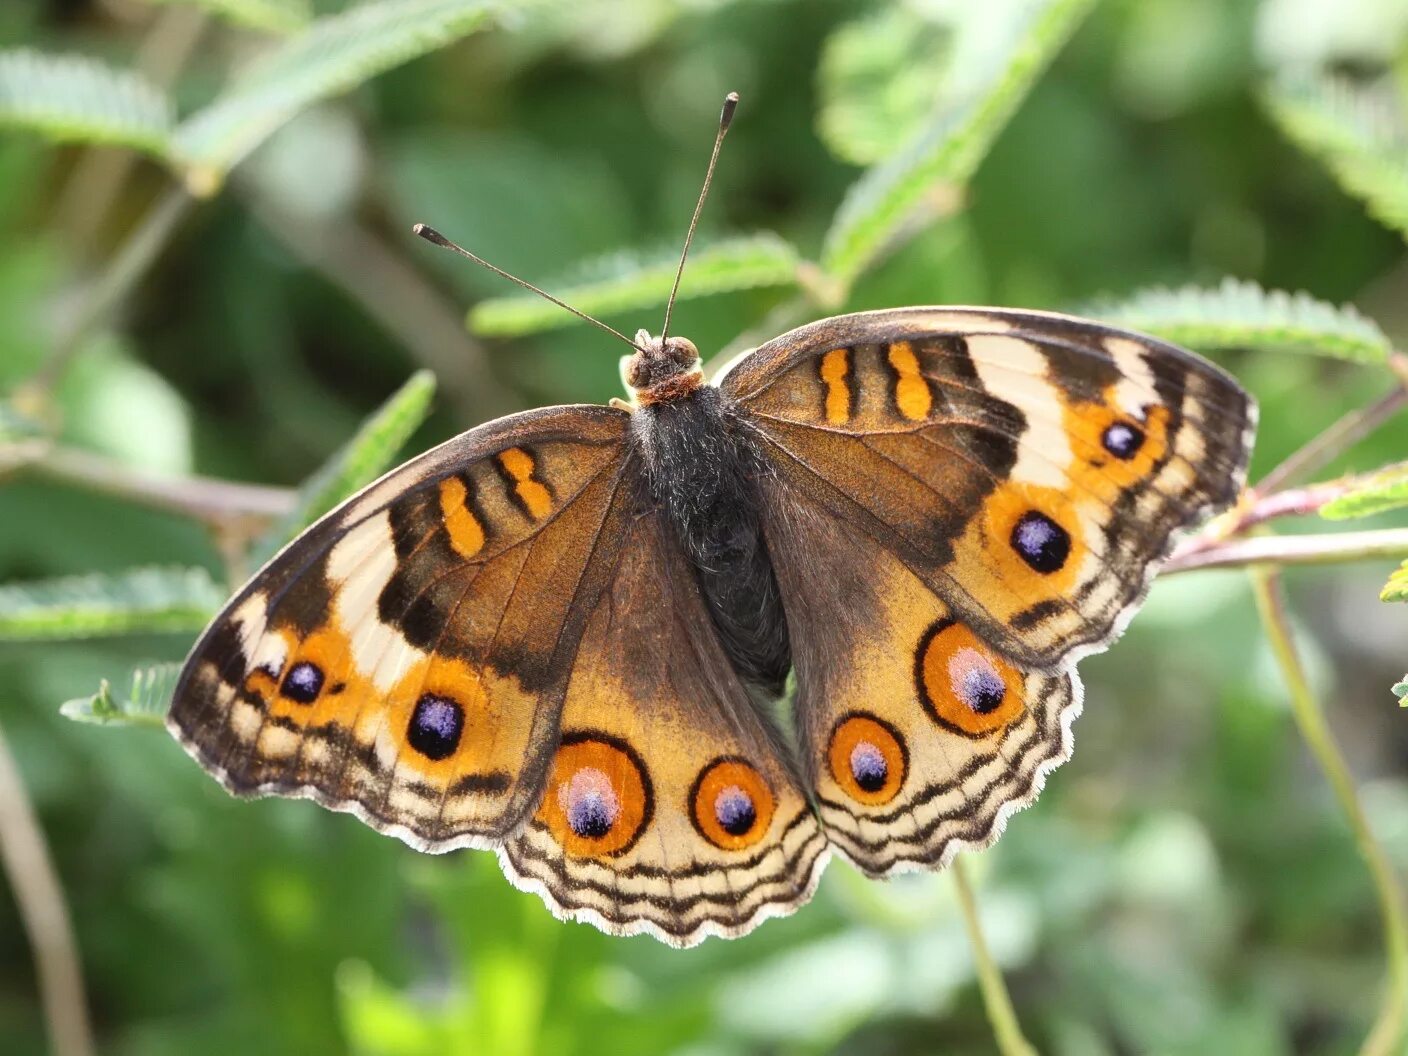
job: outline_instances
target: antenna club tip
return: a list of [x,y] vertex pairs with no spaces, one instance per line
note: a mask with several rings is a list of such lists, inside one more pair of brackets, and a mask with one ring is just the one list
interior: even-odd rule
[[732,120],[736,108],[739,101],[739,96],[737,92],[730,92],[726,97],[723,106],[720,121],[721,130],[727,130]]
[[417,222],[412,227],[412,233],[418,236],[421,236],[426,226],[425,224]]
[[416,223],[412,229],[414,234],[433,244],[447,248],[453,248],[450,242],[435,229],[423,223]]

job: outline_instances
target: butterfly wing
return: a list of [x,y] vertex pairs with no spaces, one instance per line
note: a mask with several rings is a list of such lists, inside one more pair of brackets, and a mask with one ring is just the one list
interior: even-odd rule
[[1074,660],[1107,644],[1137,605],[1174,532],[1235,495],[1244,475],[1255,411],[1246,393],[1216,367],[1162,342],[1067,317],[998,310],[912,309],[841,317],[786,334],[743,360],[720,384],[771,469],[762,487],[764,530],[786,608],[797,681],[797,721],[807,778],[832,843],[869,874],[945,864],[960,847],[990,843],[1010,813],[1033,800],[1048,772],[1070,755],[1070,725],[1082,701]]
[[1243,480],[1255,418],[1255,404],[1228,375],[1196,356],[1154,339],[1065,316],[989,309],[915,308],[844,316],[803,327],[764,345],[728,373],[721,384],[777,474],[806,501],[856,525],[913,571],[989,644],[1032,668],[1051,669],[1070,657],[1104,647],[1137,605],[1174,532],[1234,498]]
[[643,502],[628,531],[610,584],[588,619],[567,692],[558,746],[544,796],[526,828],[500,852],[506,870],[520,886],[538,893],[562,917],[587,920],[616,935],[648,932],[676,946],[691,946],[711,934],[738,936],[768,917],[791,912],[809,898],[826,859],[826,844],[789,753],[728,662],[694,576],[663,515]]
[[233,793],[304,796],[352,813],[424,850],[496,845],[534,808],[546,776],[573,652],[620,541],[627,508],[617,499],[630,465],[624,455],[628,416],[604,407],[564,407],[512,416],[469,431],[395,470],[331,513],[283,550],[231,601],[193,648],[176,690],[167,725],[189,752]]

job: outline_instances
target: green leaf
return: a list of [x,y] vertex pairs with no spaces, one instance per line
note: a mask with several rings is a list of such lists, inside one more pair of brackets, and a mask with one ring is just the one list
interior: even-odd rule
[[348,497],[378,478],[392,463],[400,450],[428,416],[435,389],[435,378],[433,372],[422,370],[414,374],[381,407],[365,420],[353,437],[300,487],[298,501],[293,511],[276,525],[256,544],[254,556],[261,565],[290,539]]
[[1081,314],[1113,324],[1147,332],[1184,346],[1199,350],[1238,347],[1314,354],[1361,362],[1384,362],[1392,348],[1379,326],[1349,305],[1337,307],[1301,292],[1267,291],[1251,282],[1227,278],[1216,288],[1147,289],[1122,300],[1096,302],[1081,308]]
[[308,0],[147,0],[151,3],[168,5],[181,4],[199,7],[210,13],[234,23],[254,29],[281,34],[293,33],[305,27],[311,19],[311,6]]
[[135,73],[114,68],[87,57],[47,54],[28,49],[0,50],[0,127],[9,126],[35,131],[53,141],[123,144],[164,158],[169,152],[173,120],[173,108],[166,96]]
[[137,568],[118,573],[77,576],[0,586],[0,640],[70,639],[157,632],[200,630],[224,601],[224,592],[202,568]]
[[945,199],[951,202],[975,171],[1030,89],[1097,0],[993,0],[964,6],[953,44],[958,69],[953,75],[953,87],[916,136],[896,155],[866,172],[845,196],[825,240],[822,265],[830,276],[848,285],[925,213],[940,212]]
[[107,679],[102,679],[98,692],[92,696],[70,700],[60,705],[60,713],[71,720],[102,725],[163,726],[179,675],[184,665],[180,663],[166,663],[134,670],[126,696],[115,696]]
[[1406,560],[1391,574],[1380,595],[1381,600],[1389,602],[1408,602],[1408,560]]
[[1363,517],[1408,506],[1408,462],[1400,462],[1354,480],[1353,490],[1326,503],[1319,511],[1321,516],[1330,520],[1342,520]]
[[1362,200],[1375,218],[1408,237],[1408,123],[1394,85],[1386,81],[1362,87],[1343,78],[1301,72],[1276,79],[1264,91],[1264,102],[1277,125],[1298,146],[1324,163],[1345,192]]
[[486,25],[509,0],[375,0],[313,22],[305,31],[291,37],[250,65],[212,104],[188,118],[175,132],[174,146],[181,159],[190,167],[189,183],[194,193],[206,195],[217,189],[225,173],[280,126],[314,102],[350,90],[389,69],[437,49]]
[[1400,699],[1400,706],[1408,707],[1408,675],[1405,675],[1403,680],[1391,687],[1391,691]]
[[818,87],[821,97],[817,131],[835,156],[856,164],[867,165],[883,160],[915,136],[948,87],[954,33],[952,27],[925,17],[909,6],[895,4],[840,25],[825,41],[819,65]]
[[[544,288],[581,311],[599,317],[666,303],[678,262],[678,251],[655,255],[644,261],[628,254],[616,254],[583,263],[574,274],[546,284]],[[679,300],[722,292],[797,283],[800,258],[795,248],[777,235],[765,232],[707,243],[691,253],[679,294]],[[519,335],[572,325],[576,317],[534,294],[489,299],[477,304],[468,317],[471,328],[483,335]]]

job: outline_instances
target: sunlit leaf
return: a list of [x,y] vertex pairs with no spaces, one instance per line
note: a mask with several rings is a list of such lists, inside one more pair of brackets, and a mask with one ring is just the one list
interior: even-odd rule
[[1124,300],[1096,302],[1081,308],[1081,313],[1102,321],[1146,332],[1194,349],[1240,347],[1307,353],[1363,362],[1384,362],[1392,348],[1377,324],[1348,305],[1338,307],[1300,292],[1267,291],[1253,283],[1227,278],[1216,288],[1187,287],[1175,290],[1155,288],[1136,293]]
[[116,695],[107,679],[102,680],[98,692],[90,697],[75,698],[60,705],[60,713],[71,720],[101,725],[162,726],[182,667],[181,663],[167,663],[133,670],[125,695]]
[[841,25],[826,40],[819,64],[818,89],[822,99],[817,124],[821,136],[834,155],[856,164],[868,165],[882,160],[915,136],[945,91],[954,29],[905,5],[891,5]]
[[1408,506],[1408,462],[1400,462],[1356,479],[1353,490],[1326,503],[1319,511],[1322,517],[1332,520],[1341,520],[1368,516],[1394,509]]
[[176,152],[191,169],[191,189],[202,194],[213,193],[228,170],[282,124],[314,102],[347,91],[389,69],[441,47],[486,25],[492,16],[510,5],[509,0],[375,0],[315,21],[251,64],[212,104],[193,115],[178,127],[174,139]]
[[212,14],[243,26],[283,34],[295,32],[305,26],[311,18],[311,6],[308,0],[148,0],[149,3],[172,5],[181,4],[199,7]]
[[955,29],[953,88],[907,146],[890,159],[869,170],[848,192],[826,237],[822,264],[831,277],[848,284],[927,212],[941,211],[933,203],[953,199],[977,168],[1030,89],[1096,0],[991,0],[987,3],[966,5]]
[[[644,260],[622,253],[584,263],[575,274],[545,284],[544,289],[589,315],[602,316],[665,304],[678,262],[678,251]],[[795,248],[775,234],[763,233],[704,244],[691,252],[678,297],[684,299],[728,291],[795,284],[800,260]],[[576,317],[536,295],[529,294],[484,300],[471,311],[469,319],[471,328],[484,335],[517,335],[566,326],[577,322]]]
[[70,639],[152,632],[193,631],[202,628],[224,599],[224,594],[204,569],[152,567],[119,572],[60,578],[0,586],[0,640]]
[[300,487],[298,501],[293,511],[270,530],[256,547],[255,557],[260,564],[292,537],[344,500],[382,475],[393,463],[401,449],[428,416],[435,389],[435,378],[433,372],[422,370],[414,374],[382,406],[363,422],[356,434]]
[[1284,133],[1304,150],[1321,160],[1346,192],[1364,201],[1371,215],[1408,237],[1408,122],[1394,84],[1386,82],[1362,86],[1341,78],[1301,73],[1276,79],[1265,91],[1264,98],[1269,111]]
[[162,157],[169,153],[174,111],[166,96],[138,75],[83,56],[47,54],[28,49],[0,50],[0,125],[33,130],[54,141],[122,144]]
[[1408,561],[1404,561],[1397,570],[1391,574],[1380,595],[1381,600],[1386,601],[1408,602]]

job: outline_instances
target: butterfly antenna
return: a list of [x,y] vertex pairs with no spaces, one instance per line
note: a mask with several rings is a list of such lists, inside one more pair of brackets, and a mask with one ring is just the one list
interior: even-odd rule
[[540,296],[585,321],[594,325],[618,338],[640,352],[645,352],[637,343],[607,324],[579,310],[532,284],[499,268],[447,238],[435,229],[420,222],[413,226],[413,233],[433,244],[453,251],[480,265],[498,275]]
[[673,309],[690,247],[702,209],[707,198],[723,140],[730,126],[739,98],[738,93],[730,92],[725,98],[717,132],[702,188],[688,228],[679,264],[666,308],[661,337],[662,346],[667,338]]

